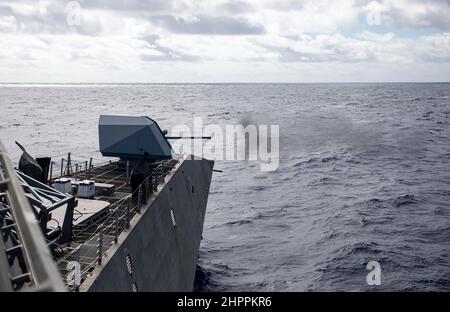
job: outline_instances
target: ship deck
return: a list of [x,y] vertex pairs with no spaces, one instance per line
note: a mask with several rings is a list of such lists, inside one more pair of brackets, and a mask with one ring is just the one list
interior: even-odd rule
[[[102,260],[103,255],[117,240],[120,234],[129,227],[130,222],[134,215],[140,212],[141,207],[148,202],[152,194],[163,181],[165,176],[173,169],[179,161],[175,159],[155,161],[151,164],[150,172],[133,195],[129,180],[129,167],[122,162],[112,161],[97,166],[93,166],[87,170],[70,172],[51,180],[50,184],[62,177],[71,179],[76,194],[77,183],[86,179],[94,182],[98,190],[95,197],[91,199],[78,198],[78,206],[74,209],[72,239],[69,243],[56,247],[53,251],[54,258],[69,290],[77,290],[79,286]],[[81,281],[75,281],[76,275],[70,274],[77,262],[79,264]],[[64,216],[62,212],[53,216],[61,225]]]

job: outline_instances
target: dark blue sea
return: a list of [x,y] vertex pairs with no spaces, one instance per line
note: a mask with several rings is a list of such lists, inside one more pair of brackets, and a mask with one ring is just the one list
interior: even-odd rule
[[[210,193],[197,273],[196,291],[450,291],[450,84],[192,84],[158,85],[145,85],[0,85],[0,138],[16,162],[21,152],[13,142],[18,140],[35,156],[51,155],[57,159],[71,150],[75,157],[84,158],[94,153],[99,158],[97,128],[99,114],[147,115],[158,121],[163,128],[169,129],[178,124],[192,125],[194,117],[202,117],[205,123],[223,125],[241,123],[280,125],[280,165],[278,171],[262,172],[259,165],[250,161],[217,161],[215,167],[224,172],[214,174]],[[382,274],[380,286],[369,286],[366,281],[368,261],[379,261]]]

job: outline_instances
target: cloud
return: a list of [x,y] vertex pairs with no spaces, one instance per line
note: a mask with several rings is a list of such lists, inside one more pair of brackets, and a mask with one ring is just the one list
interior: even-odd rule
[[0,33],[6,33],[17,32],[19,27],[19,26],[15,17],[11,15],[7,15],[9,16],[0,16]]
[[[0,80],[14,80],[18,77],[34,77],[38,80],[49,76],[69,80],[79,79],[85,81],[90,77],[106,81],[117,75],[121,79],[142,80],[158,77],[169,80],[184,77],[187,82],[191,78],[240,80],[243,76],[260,80],[283,79],[291,80],[300,79],[300,67],[312,79],[339,77],[334,71],[339,71],[345,79],[364,77],[391,80],[395,77],[408,78],[407,68],[416,68],[413,77],[429,79],[432,72],[441,80],[450,76],[448,69],[450,65],[450,14],[448,0],[339,0],[217,0],[213,1],[181,0],[79,0],[81,7],[80,25],[68,25],[67,1],[0,0]],[[374,11],[380,13],[381,25],[369,25],[364,17]]]
[[68,19],[67,3],[62,1],[45,2],[41,1],[29,2],[25,1],[11,2],[7,1],[4,5],[0,5],[0,19],[10,18],[13,17],[15,25],[7,29],[0,29],[3,32],[13,32],[39,34],[61,34],[77,32],[81,34],[92,35],[98,35],[102,33],[102,26],[101,21],[98,17],[88,13],[84,14],[82,22],[76,27],[71,26],[67,21]]
[[343,62],[341,63],[373,62],[377,60],[377,56],[374,50],[374,44],[368,41],[351,38],[347,38],[338,34],[325,34],[314,36],[304,35],[297,38],[286,39],[282,40],[274,41],[272,43],[264,42],[260,44],[270,51],[276,53],[278,60],[282,62],[310,62],[314,63],[325,62]]
[[144,53],[139,55],[140,59],[146,62],[171,61],[181,61],[194,62],[200,60],[200,58],[196,56],[190,55],[181,51],[177,51],[168,47],[161,45],[160,41],[160,37],[157,35],[150,35],[141,39],[148,43],[149,50],[144,52]]
[[168,15],[161,15],[159,16],[154,16],[150,17],[150,21],[159,26],[161,26],[173,33],[184,34],[203,34],[226,35],[255,35],[262,34],[266,31],[262,25],[254,24],[243,18],[237,18],[221,16],[207,16],[203,15],[199,16],[194,16],[190,18],[178,18]]
[[82,6],[87,9],[99,9],[111,11],[126,12],[137,12],[150,11],[154,12],[168,10],[176,8],[177,1],[169,0],[109,0],[90,0],[88,1],[82,1]]
[[441,63],[450,63],[450,33],[444,33],[444,34],[422,37],[419,42],[414,42],[414,45],[416,52],[421,59],[428,62]]
[[218,10],[223,12],[224,11],[225,11],[232,14],[241,14],[250,13],[255,11],[255,7],[251,4],[249,2],[241,1],[231,1],[220,4],[218,7]]
[[433,29],[446,31],[450,30],[450,1],[446,0],[383,0],[379,1],[371,1],[362,9],[367,12],[368,11],[375,10],[382,15],[382,23],[390,23],[401,29]]
[[306,6],[304,2],[293,0],[278,0],[280,1],[273,2],[270,7],[271,9],[283,11],[289,11],[302,10],[306,8]]

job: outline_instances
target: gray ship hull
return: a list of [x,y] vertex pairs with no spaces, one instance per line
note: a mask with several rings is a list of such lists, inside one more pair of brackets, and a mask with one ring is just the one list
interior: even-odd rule
[[192,291],[194,281],[199,249],[202,237],[203,225],[213,168],[213,162],[204,159],[200,160],[190,160],[186,159],[180,161],[159,187],[154,197],[142,208],[141,213],[134,215],[130,223],[130,229],[122,232],[119,237],[118,243],[113,245],[108,249],[101,265],[97,266],[80,287],[80,291]]

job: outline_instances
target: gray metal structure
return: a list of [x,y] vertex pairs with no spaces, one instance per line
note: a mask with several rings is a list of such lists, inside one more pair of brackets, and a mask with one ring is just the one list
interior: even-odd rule
[[164,134],[157,123],[148,117],[101,115],[99,121],[99,137],[100,151],[103,156],[114,157],[118,157],[126,160],[141,159],[146,155],[151,159],[164,159],[171,158],[171,147]]
[[65,287],[45,241],[38,223],[19,182],[12,164],[1,142],[0,143],[0,230],[1,234],[0,241],[0,290],[5,291],[19,290],[40,291],[65,291]]
[[[41,229],[44,234],[49,246],[52,247],[52,245],[66,243],[70,241],[72,237],[72,221],[75,207],[78,205],[75,197],[61,192],[30,177],[19,171],[16,171],[17,176],[26,196],[29,201]],[[65,215],[63,224],[55,228],[50,227],[47,223],[51,220],[52,214],[56,209],[65,209]]]

